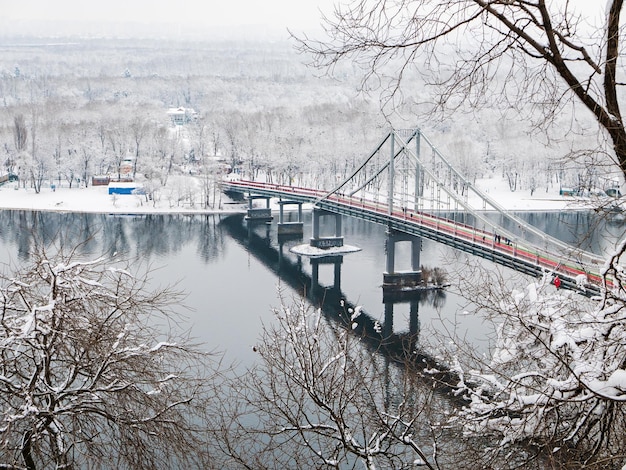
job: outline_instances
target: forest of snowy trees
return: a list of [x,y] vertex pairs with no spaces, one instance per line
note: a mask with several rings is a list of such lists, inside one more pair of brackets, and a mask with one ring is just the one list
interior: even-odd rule
[[[572,164],[572,147],[590,163],[600,157],[590,150],[598,145],[595,140],[585,146],[585,122],[579,122],[580,142],[532,139],[532,123],[522,124],[515,116],[490,107],[449,119],[416,122],[413,111],[431,100],[416,76],[404,101],[396,103],[392,116],[381,115],[376,94],[361,92],[360,68],[355,64],[336,69],[334,78],[316,76],[288,42],[210,42],[103,39],[36,39],[22,38],[4,39],[0,64],[0,140],[2,144],[2,174],[17,174],[22,186],[38,191],[51,184],[73,187],[90,183],[94,175],[120,176],[122,164],[131,162],[133,179],[141,180],[153,199],[172,197],[193,200],[204,207],[214,207],[216,184],[223,172],[237,167],[251,178],[263,177],[279,183],[295,184],[306,174],[322,178],[343,177],[365,158],[389,128],[422,128],[461,172],[471,179],[491,177],[506,178],[511,190],[558,191],[559,187],[603,188],[611,184],[609,170],[600,166]],[[175,131],[166,112],[174,106],[196,110],[198,118]],[[178,176],[196,174],[198,183],[191,190]]]

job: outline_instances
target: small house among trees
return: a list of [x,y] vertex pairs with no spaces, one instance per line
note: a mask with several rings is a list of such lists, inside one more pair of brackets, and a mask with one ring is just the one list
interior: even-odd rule
[[180,107],[176,108],[170,108],[167,113],[170,118],[172,125],[177,126],[181,126],[186,124],[196,119],[197,115],[197,112],[191,108]]

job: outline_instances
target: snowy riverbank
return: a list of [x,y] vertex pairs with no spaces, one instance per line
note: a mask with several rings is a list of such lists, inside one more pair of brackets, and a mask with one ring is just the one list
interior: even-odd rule
[[216,203],[216,208],[204,208],[199,204],[192,205],[187,202],[173,202],[175,198],[163,199],[156,201],[150,200],[144,195],[118,194],[110,195],[107,186],[72,187],[57,187],[53,190],[49,187],[42,188],[40,193],[36,193],[33,189],[18,187],[16,183],[9,183],[0,187],[0,209],[30,210],[62,212],[77,212],[123,214],[178,213],[201,214],[223,212],[241,212],[244,208],[239,204],[231,204],[227,197],[223,197],[221,203],[221,210]]
[[[120,214],[177,213],[200,214],[224,212],[241,212],[246,208],[242,205],[231,203],[226,196],[222,198],[221,203],[214,208],[203,209],[199,204],[191,205],[187,203],[173,203],[171,198],[162,198],[158,201],[147,200],[145,195],[109,195],[107,186],[91,186],[87,188],[76,188],[58,187],[53,190],[49,187],[44,187],[38,195],[33,189],[17,187],[17,183],[8,183],[0,187],[0,209],[33,210],[64,212],[113,213]],[[590,210],[598,203],[589,199],[559,196],[558,189],[548,191],[538,190],[531,196],[529,191],[524,190],[511,192],[504,181],[489,179],[477,181],[476,186],[506,209],[513,211],[545,211]],[[477,202],[474,206],[480,206]]]

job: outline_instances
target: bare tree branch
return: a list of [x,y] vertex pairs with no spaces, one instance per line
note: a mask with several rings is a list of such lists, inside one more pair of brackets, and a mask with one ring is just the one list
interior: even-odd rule
[[320,40],[293,35],[299,51],[312,57],[310,65],[331,74],[343,63],[354,64],[362,69],[364,90],[369,86],[382,88],[383,107],[396,107],[395,96],[401,93],[408,71],[420,73],[427,86],[434,87],[432,108],[424,111],[425,116],[434,109],[455,111],[465,104],[475,108],[489,102],[493,106],[508,106],[520,112],[525,110],[537,120],[536,129],[543,129],[565,110],[565,104],[573,100],[583,104],[593,115],[601,130],[611,139],[617,163],[622,173],[626,173],[626,132],[622,121],[620,97],[617,92],[619,64],[621,59],[620,25],[623,0],[610,0],[607,9],[606,22],[599,27],[588,23],[588,18],[570,2],[556,2],[517,0],[407,0],[371,2],[360,0],[337,6],[333,16],[324,18],[325,38]]

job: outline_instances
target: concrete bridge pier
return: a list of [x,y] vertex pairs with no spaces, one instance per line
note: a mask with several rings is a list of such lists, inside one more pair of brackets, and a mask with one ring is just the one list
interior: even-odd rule
[[[400,290],[404,288],[412,288],[420,285],[422,280],[421,275],[420,261],[421,243],[421,238],[411,235],[389,229],[387,232],[386,267],[386,271],[383,275],[383,289]],[[411,243],[411,269],[406,271],[395,271],[396,243],[407,241]]]
[[[320,209],[314,208],[313,212],[312,229],[313,234],[310,242],[310,246],[320,248],[343,247],[342,224],[342,215],[333,213]],[[325,216],[330,216],[335,218],[335,231],[334,236],[326,237],[320,237],[320,219]]]
[[[247,196],[248,202],[247,216],[245,216],[245,220],[251,222],[270,222],[273,218],[271,214],[270,203],[271,197],[267,196],[255,195],[250,194]],[[261,199],[266,201],[265,208],[254,207],[254,201]]]
[[[277,228],[278,230],[278,236],[302,236],[303,234],[302,202],[283,200],[278,201],[279,209],[279,219]],[[285,221],[284,212],[284,205],[298,205],[297,221]]]

